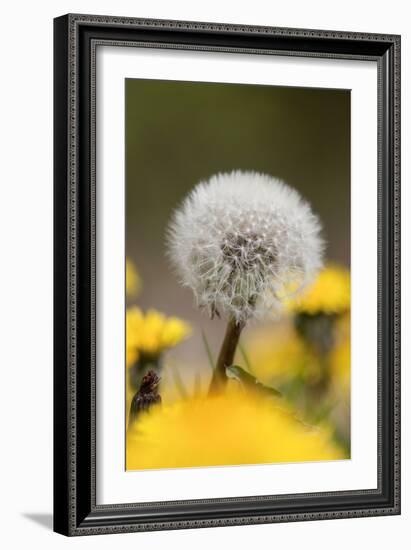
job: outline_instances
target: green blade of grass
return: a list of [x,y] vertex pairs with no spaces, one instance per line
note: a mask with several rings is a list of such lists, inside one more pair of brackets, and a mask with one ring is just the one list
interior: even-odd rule
[[183,381],[177,368],[173,368],[172,370],[174,382],[180,394],[180,395],[183,399],[187,399],[188,397],[188,393],[184,385]]
[[240,342],[239,347],[239,349],[241,354],[243,358],[248,371],[251,374],[253,374],[253,370],[247,353],[243,345]]
[[207,339],[204,331],[202,330],[201,332],[204,345],[207,355],[212,372],[213,371],[215,367],[215,363],[213,357],[212,352]]

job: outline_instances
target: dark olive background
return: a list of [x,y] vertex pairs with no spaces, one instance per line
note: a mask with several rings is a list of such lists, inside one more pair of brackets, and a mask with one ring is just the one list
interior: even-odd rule
[[126,124],[126,253],[135,263],[143,279],[143,290],[136,302],[143,308],[154,307],[167,314],[181,316],[195,325],[194,337],[173,352],[175,360],[203,362],[204,354],[200,336],[200,327],[205,329],[213,347],[217,347],[222,335],[223,328],[220,321],[209,321],[195,309],[191,292],[180,287],[165,255],[165,232],[171,213],[196,183],[217,173],[236,169],[263,172],[281,179],[297,189],[311,204],[323,223],[327,259],[349,266],[350,254],[350,91],[343,90],[282,87],[269,86],[126,79],[126,98],[125,116]]

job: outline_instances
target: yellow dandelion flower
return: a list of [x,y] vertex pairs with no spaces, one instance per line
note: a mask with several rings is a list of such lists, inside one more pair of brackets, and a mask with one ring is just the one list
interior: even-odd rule
[[145,414],[127,431],[126,466],[128,470],[250,464],[328,460],[334,460],[348,458],[345,454],[332,440],[329,432],[324,429],[311,428],[300,422],[288,411],[279,407],[271,400],[237,390],[231,389],[222,394],[186,400],[156,408]]
[[188,336],[191,331],[189,324],[175,317],[168,318],[156,310],[150,309],[144,314],[136,305],[127,309],[126,322],[127,358],[127,364],[130,365],[137,359],[138,355],[143,355],[151,357],[157,357],[167,349],[174,347]]
[[315,314],[320,313],[332,314],[346,312],[350,307],[350,275],[348,270],[339,266],[330,264],[320,272],[312,284],[307,287],[300,295],[288,301],[287,305],[290,310],[299,313]]
[[141,279],[135,266],[133,262],[128,258],[126,258],[126,295],[129,297],[134,297],[138,295],[140,291],[141,287]]

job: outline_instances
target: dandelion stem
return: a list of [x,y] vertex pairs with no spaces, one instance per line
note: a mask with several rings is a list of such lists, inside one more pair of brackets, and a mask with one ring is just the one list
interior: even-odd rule
[[211,380],[210,389],[210,393],[215,393],[223,389],[227,381],[226,368],[232,365],[234,360],[234,357],[244,323],[240,323],[232,318],[228,322],[225,335]]

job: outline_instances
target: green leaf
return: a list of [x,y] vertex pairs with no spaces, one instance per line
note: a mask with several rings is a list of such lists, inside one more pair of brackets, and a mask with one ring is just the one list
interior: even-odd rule
[[274,397],[276,398],[281,397],[281,393],[274,388],[267,386],[263,384],[254,376],[246,371],[242,368],[236,365],[231,366],[226,368],[226,374],[228,378],[234,379],[240,382],[245,388],[250,390],[257,391],[269,397]]
[[316,425],[326,420],[330,415],[337,405],[338,402],[327,402],[327,401],[321,405],[315,412],[315,413],[312,418],[311,421],[314,425]]

